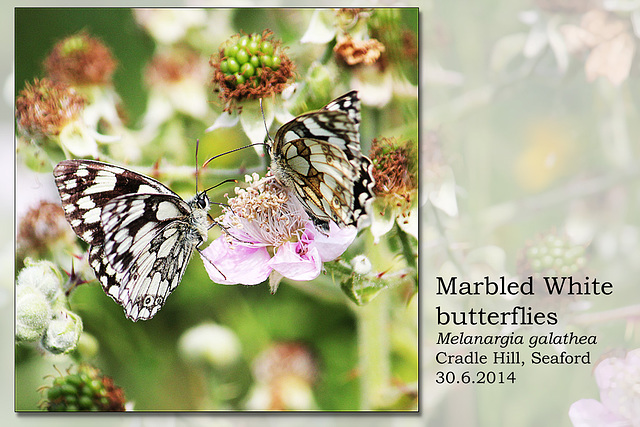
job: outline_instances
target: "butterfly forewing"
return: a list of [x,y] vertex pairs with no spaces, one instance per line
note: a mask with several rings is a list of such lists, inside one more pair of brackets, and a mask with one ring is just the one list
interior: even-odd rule
[[104,241],[104,235],[100,223],[102,208],[107,202],[123,194],[142,193],[156,193],[176,195],[164,185],[153,179],[114,165],[97,161],[72,159],[60,162],[55,168],[53,172],[67,220],[77,235],[89,244]]
[[361,153],[359,140],[360,104],[356,91],[352,91],[332,101],[321,110],[301,115],[284,125],[277,131],[270,154],[272,158],[271,169],[275,176],[295,194],[317,227],[326,232],[329,228],[329,221],[333,221],[340,226],[360,225],[366,217],[366,211],[373,197],[372,190],[374,183],[371,173],[371,162]]
[[106,293],[124,307],[126,315],[132,320],[149,319],[162,307],[168,296],[179,284],[194,248],[205,240],[208,227],[206,216],[209,204],[199,205],[197,201],[206,199],[206,195],[202,193],[188,203],[158,181],[123,168],[105,163],[86,160],[70,160],[59,163],[53,171],[66,217],[77,235],[91,245],[89,252],[89,262]]

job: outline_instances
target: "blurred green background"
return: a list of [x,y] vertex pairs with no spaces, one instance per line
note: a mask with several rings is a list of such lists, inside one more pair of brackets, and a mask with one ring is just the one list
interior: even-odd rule
[[55,43],[63,38],[83,30],[99,38],[108,46],[119,63],[114,78],[114,84],[132,118],[138,118],[144,110],[146,102],[146,92],[142,84],[142,68],[150,60],[155,44],[136,23],[130,9],[124,8],[15,8],[15,39],[16,43],[15,72],[16,94],[22,89],[26,82],[32,82],[34,77],[44,77],[43,61],[51,51]]

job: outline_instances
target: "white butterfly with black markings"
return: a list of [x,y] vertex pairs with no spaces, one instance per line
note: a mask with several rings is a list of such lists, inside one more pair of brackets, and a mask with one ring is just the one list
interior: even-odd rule
[[364,226],[368,220],[367,212],[374,197],[372,191],[375,183],[371,173],[372,167],[371,161],[361,153],[359,128],[360,120],[360,102],[357,91],[351,91],[333,100],[320,110],[302,114],[279,128],[273,141],[268,142],[269,152],[271,159],[271,171],[277,179],[294,193],[318,229],[326,233],[329,229],[329,222],[333,220],[339,227],[350,226]]
[[156,180],[121,167],[101,162],[88,160],[68,160],[58,163],[53,172],[67,221],[79,237],[90,245],[89,262],[105,292],[124,308],[126,316],[134,321],[150,319],[161,309],[170,293],[178,286],[194,249],[205,241],[210,224],[208,220],[210,201],[205,192],[200,192],[187,201]]

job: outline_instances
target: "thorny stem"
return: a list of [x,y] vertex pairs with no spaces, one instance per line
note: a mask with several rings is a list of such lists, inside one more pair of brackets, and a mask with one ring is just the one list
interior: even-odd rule
[[[383,407],[385,403],[386,392],[391,384],[390,349],[390,293],[383,290],[365,304],[354,308],[357,318],[358,354],[358,371],[360,378],[360,409],[369,410]],[[365,252],[371,261],[372,265],[386,265],[385,259],[388,254],[383,253],[380,246],[373,243],[373,238],[369,232],[365,241]]]
[[640,177],[640,167],[635,166],[625,170],[620,170],[588,178],[579,178],[562,186],[543,193],[523,198],[519,200],[504,202],[490,207],[480,214],[480,220],[485,230],[491,230],[517,219],[526,219],[531,216],[535,216],[540,212],[554,207],[571,200],[580,199],[592,196],[605,192],[621,183],[636,180]]
[[408,237],[408,234],[403,230],[402,230],[396,222],[395,224],[396,234],[401,245],[403,257],[404,257],[408,267],[412,270],[411,274],[415,284],[415,287],[418,288],[417,265],[416,257],[413,249]]

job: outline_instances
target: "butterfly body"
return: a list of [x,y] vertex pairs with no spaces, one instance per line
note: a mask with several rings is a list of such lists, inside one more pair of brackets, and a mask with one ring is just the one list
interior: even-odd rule
[[153,317],[164,304],[168,296],[179,284],[193,251],[207,239],[209,200],[205,193],[199,193],[186,202],[167,187],[154,179],[115,165],[89,160],[65,160],[54,168],[54,175],[67,220],[77,235],[89,245],[89,262],[105,292],[124,308],[126,316],[133,320],[145,320]]
[[329,222],[333,221],[340,227],[362,225],[366,219],[366,212],[373,197],[372,190],[374,183],[371,173],[371,161],[361,153],[359,140],[360,104],[355,90],[332,101],[321,110],[304,114],[283,125],[277,132],[269,150],[271,158],[271,171],[276,178],[294,193],[316,226],[323,232],[329,231]]

